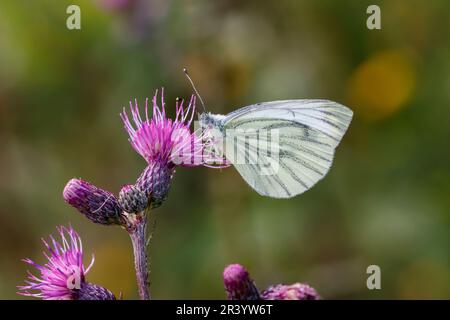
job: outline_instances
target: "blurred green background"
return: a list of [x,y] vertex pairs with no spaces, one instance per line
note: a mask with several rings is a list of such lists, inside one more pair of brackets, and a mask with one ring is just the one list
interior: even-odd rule
[[[336,154],[335,164],[327,177],[307,193],[286,201],[260,197],[249,188],[233,168],[218,170],[202,168],[178,168],[168,201],[154,212],[157,223],[151,246],[151,292],[155,298],[224,299],[221,273],[227,264],[238,262],[246,266],[261,289],[276,283],[308,282],[325,298],[396,298],[450,298],[450,172],[449,168],[450,104],[450,4],[447,0],[337,1],[257,1],[221,0],[217,1],[117,0],[64,1],[60,0],[22,1],[2,0],[0,10],[0,299],[18,299],[15,286],[22,283],[28,266],[19,260],[26,256],[43,263],[41,237],[56,232],[55,225],[71,223],[82,236],[87,257],[94,252],[97,260],[87,280],[105,286],[126,299],[137,297],[130,240],[120,228],[92,224],[62,201],[62,191],[69,178],[80,177],[117,194],[123,184],[134,182],[146,163],[130,146],[118,114],[132,97],[142,101],[164,85],[168,108],[173,115],[175,98],[192,94],[181,68],[187,66],[211,112],[224,113],[255,102],[293,98],[324,98],[341,102],[354,110],[354,119]],[[373,263],[382,267],[382,290],[366,289],[366,268]],[[366,9],[371,3],[381,6],[382,30],[366,29]],[[66,6],[75,3],[81,7],[81,30],[66,29]]]

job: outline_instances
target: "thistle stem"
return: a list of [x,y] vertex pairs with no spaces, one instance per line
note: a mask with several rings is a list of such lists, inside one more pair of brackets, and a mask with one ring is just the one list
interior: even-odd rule
[[137,282],[139,293],[141,300],[150,300],[149,286],[148,275],[148,259],[146,241],[146,237],[147,219],[144,214],[133,226],[133,228],[129,228],[128,231],[130,235],[133,247],[135,268],[136,272]]

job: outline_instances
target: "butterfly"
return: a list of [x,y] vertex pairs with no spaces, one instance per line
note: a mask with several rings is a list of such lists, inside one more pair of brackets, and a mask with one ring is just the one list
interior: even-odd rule
[[[328,173],[333,161],[335,150],[348,128],[354,113],[347,107],[338,103],[327,100],[303,100],[286,100],[258,103],[238,109],[226,115],[212,114],[206,111],[198,116],[201,128],[210,132],[213,140],[219,142],[214,144],[225,157],[237,170],[245,181],[257,192],[261,195],[276,198],[290,198],[305,192],[313,186]],[[192,86],[203,104],[202,100],[191,81]]]

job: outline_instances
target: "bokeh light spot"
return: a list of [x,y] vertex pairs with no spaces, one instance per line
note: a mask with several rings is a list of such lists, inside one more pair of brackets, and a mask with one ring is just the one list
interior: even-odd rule
[[404,106],[413,94],[416,84],[416,69],[412,58],[407,52],[399,50],[390,50],[377,53],[369,58],[356,68],[350,78],[348,89],[350,104],[359,115],[367,120],[378,120],[383,119],[392,115]]

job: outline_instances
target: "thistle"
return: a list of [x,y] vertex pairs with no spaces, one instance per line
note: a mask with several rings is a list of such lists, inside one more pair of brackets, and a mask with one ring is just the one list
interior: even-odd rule
[[223,279],[228,300],[318,300],[320,298],[315,289],[305,284],[300,283],[296,283],[292,285],[282,285],[282,284],[271,286],[260,293],[256,287],[247,270],[242,266],[238,264],[231,264],[225,268],[223,275]]
[[255,285],[253,281],[250,277],[248,271],[242,266],[238,264],[232,264],[225,268],[223,274],[223,278],[225,287],[227,294],[228,300],[259,300],[260,298],[259,292]]
[[[183,101],[176,100],[176,119],[169,119],[166,115],[163,93],[161,97],[161,107],[157,106],[157,91],[153,97],[152,117],[148,113],[148,98],[145,104],[145,117],[142,121],[137,102],[133,105],[130,101],[131,122],[125,110],[120,114],[132,146],[146,161],[147,165],[134,184],[128,184],[122,187],[117,198],[114,194],[80,179],[71,179],[64,188],[63,195],[66,202],[75,208],[92,222],[104,225],[118,224],[129,233],[132,242],[137,282],[140,297],[145,300],[150,299],[148,275],[148,261],[147,250],[148,240],[146,234],[148,212],[162,204],[167,197],[176,166],[203,166],[217,168],[227,167],[229,164],[222,154],[217,153],[208,128],[201,128],[201,134],[197,135],[197,131],[191,132],[190,128],[195,112],[195,96],[192,96],[186,108]],[[72,228],[58,227],[61,238],[60,244],[51,235],[49,241],[42,240],[48,252],[44,254],[48,261],[44,265],[40,265],[29,259],[22,260],[40,271],[39,277],[29,272],[25,285],[18,287],[18,294],[46,299],[87,300],[115,300],[115,296],[107,289],[86,281],[86,276],[93,264],[94,257],[88,267],[84,268],[81,238]],[[320,298],[314,289],[305,284],[279,285],[272,286],[261,292],[256,287],[247,270],[239,264],[231,264],[223,271],[223,278],[228,300],[315,300]]]
[[132,122],[129,118],[125,108],[121,114],[125,129],[129,135],[129,140],[132,146],[147,162],[147,166],[137,181],[136,186],[148,196],[152,207],[158,207],[166,198],[170,188],[170,183],[175,171],[176,166],[192,167],[196,166],[221,167],[226,166],[226,160],[220,155],[215,152],[213,142],[207,139],[208,132],[204,131],[200,134],[189,130],[195,114],[195,107],[196,97],[192,95],[186,108],[184,102],[177,99],[175,108],[176,112],[175,119],[169,119],[166,115],[163,89],[161,92],[161,108],[158,104],[158,90],[152,100],[152,116],[149,118],[149,107],[147,98],[144,111],[145,117],[143,121],[136,99],[134,105],[130,100],[130,110]]
[[147,214],[150,209],[160,206],[167,197],[170,187],[170,183],[177,166],[184,166],[189,167],[202,165],[210,167],[221,167],[228,166],[226,160],[215,152],[214,143],[208,137],[208,132],[202,130],[200,135],[190,130],[195,112],[195,95],[191,97],[186,107],[184,101],[176,101],[176,114],[174,119],[167,118],[163,93],[161,95],[161,107],[157,103],[158,94],[157,90],[152,100],[152,113],[149,117],[148,98],[145,104],[145,117],[143,121],[136,100],[134,105],[130,102],[131,122],[125,109],[120,115],[122,119],[132,147],[146,160],[147,165],[134,185],[125,185],[121,190],[117,198],[110,192],[97,187],[80,179],[71,179],[67,184],[63,193],[64,200],[90,220],[96,223],[106,225],[116,224],[122,226],[129,234],[132,241],[135,260],[135,266],[139,293],[142,299],[150,299],[148,287],[148,265],[146,228],[147,224]]
[[47,260],[44,265],[40,265],[29,259],[23,259],[24,262],[34,267],[39,271],[40,275],[36,276],[28,271],[28,280],[24,281],[28,284],[18,287],[20,295],[41,298],[45,300],[115,300],[115,296],[107,289],[86,281],[86,276],[95,261],[93,256],[87,269],[83,263],[83,255],[81,239],[71,226],[67,227],[61,226],[57,228],[61,238],[60,243],[55,240],[51,235],[49,241],[42,240],[48,252],[44,254]]

